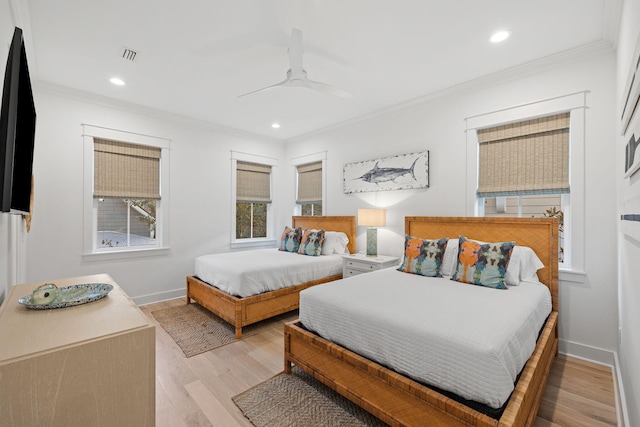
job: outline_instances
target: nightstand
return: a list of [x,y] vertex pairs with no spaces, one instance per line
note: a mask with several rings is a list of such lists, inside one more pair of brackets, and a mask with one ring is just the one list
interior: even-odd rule
[[361,254],[343,255],[343,278],[345,278],[369,272],[383,269],[389,267],[397,266],[399,263],[399,257],[379,255],[374,257]]

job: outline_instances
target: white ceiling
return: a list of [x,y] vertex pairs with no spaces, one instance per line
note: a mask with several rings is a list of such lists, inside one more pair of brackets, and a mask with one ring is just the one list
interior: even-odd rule
[[[620,0],[448,0],[189,0],[183,1],[153,0],[23,0],[20,4],[23,20],[30,31],[31,79],[86,91],[195,119],[280,139],[288,139],[411,100],[446,88],[557,53],[604,41],[614,43]],[[334,85],[355,94],[349,100],[302,88],[275,88],[241,98],[237,95],[282,81],[288,68],[287,48],[292,26],[303,30],[304,66],[310,79]],[[499,28],[511,31],[511,38],[498,45],[489,43],[489,36]],[[123,47],[139,51],[134,62],[121,59]],[[119,88],[108,81],[114,75],[128,83]],[[281,129],[271,129],[271,122],[280,122]]]

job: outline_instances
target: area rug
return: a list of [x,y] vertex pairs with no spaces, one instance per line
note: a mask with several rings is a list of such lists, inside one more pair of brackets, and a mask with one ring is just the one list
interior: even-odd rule
[[232,398],[234,402],[248,419],[257,427],[309,427],[313,426],[334,427],[383,427],[387,425],[375,417],[294,366],[291,374],[281,373]]
[[[187,358],[219,347],[237,341],[234,327],[196,303],[177,306],[155,311],[151,313],[161,326],[172,338],[182,350]],[[259,332],[273,323],[282,319],[281,315],[243,328],[243,337],[249,336]]]

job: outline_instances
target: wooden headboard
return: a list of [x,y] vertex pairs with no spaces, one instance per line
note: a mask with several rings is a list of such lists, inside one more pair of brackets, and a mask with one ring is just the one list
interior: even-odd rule
[[356,220],[355,216],[292,216],[292,224],[294,228],[299,226],[304,228],[315,229],[322,229],[326,231],[340,231],[345,233],[349,240],[347,247],[350,253],[352,254],[356,252]]
[[537,271],[540,281],[549,287],[551,293],[553,310],[558,312],[558,222],[556,218],[510,218],[502,217],[498,218],[486,217],[405,217],[405,234],[430,239],[446,237],[455,238],[461,235],[471,239],[490,242],[507,241],[515,241],[517,245],[531,247],[546,267]]

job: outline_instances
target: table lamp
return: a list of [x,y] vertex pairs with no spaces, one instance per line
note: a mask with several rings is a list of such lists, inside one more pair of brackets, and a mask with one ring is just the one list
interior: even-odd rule
[[386,225],[386,209],[358,209],[358,225],[368,227],[367,232],[367,247],[366,252],[367,256],[377,256],[377,227],[382,227]]

